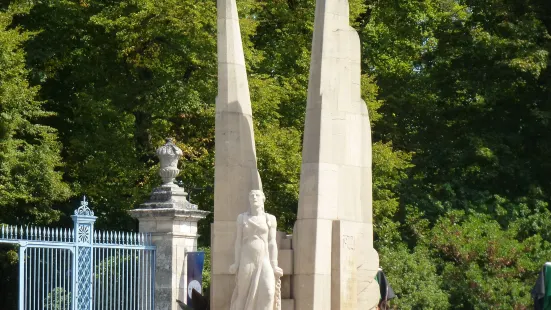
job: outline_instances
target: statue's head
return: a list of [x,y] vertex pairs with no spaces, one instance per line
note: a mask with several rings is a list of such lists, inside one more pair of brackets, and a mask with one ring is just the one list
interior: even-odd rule
[[251,190],[249,194],[249,199],[251,210],[254,209],[258,209],[263,210],[264,208],[264,204],[265,198],[264,193],[260,190]]

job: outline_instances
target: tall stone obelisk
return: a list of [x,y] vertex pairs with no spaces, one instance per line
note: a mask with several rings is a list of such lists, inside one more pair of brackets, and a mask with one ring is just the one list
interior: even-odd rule
[[372,158],[370,122],[365,102],[361,99],[360,80],[361,74],[360,43],[358,34],[349,24],[349,8],[347,0],[316,0],[316,9],[304,137],[298,212],[293,235],[294,261],[294,271],[293,294],[297,310],[373,309],[379,301],[379,288],[374,278],[378,268],[378,255],[373,248],[372,217],[372,177],[371,172]]
[[211,309],[222,310],[229,309],[232,294],[235,283],[235,276],[229,273],[229,268],[234,259],[235,225],[238,214],[246,211],[249,205],[248,194],[252,189],[261,189],[261,183],[257,168],[251,105],[237,9],[235,0],[217,0],[218,50],[218,94],[216,102],[215,137],[215,175],[214,198],[214,222],[211,227],[212,265],[211,294]]

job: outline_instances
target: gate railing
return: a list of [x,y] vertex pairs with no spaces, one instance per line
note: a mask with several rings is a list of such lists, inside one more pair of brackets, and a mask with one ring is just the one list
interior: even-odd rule
[[150,234],[125,232],[95,231],[94,224],[96,219],[85,198],[72,217],[74,222],[74,229],[21,226],[0,226],[0,244],[12,244],[19,245],[19,310],[154,310],[155,249]]

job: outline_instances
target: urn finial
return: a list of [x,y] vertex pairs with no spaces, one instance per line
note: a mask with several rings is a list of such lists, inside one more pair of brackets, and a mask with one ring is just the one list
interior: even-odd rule
[[173,183],[175,178],[179,173],[181,171],[177,168],[178,160],[183,154],[182,150],[175,145],[172,138],[168,138],[163,146],[157,149],[156,153],[160,161],[160,165],[161,167],[159,173],[163,181],[163,186],[167,186],[175,187],[178,186]]

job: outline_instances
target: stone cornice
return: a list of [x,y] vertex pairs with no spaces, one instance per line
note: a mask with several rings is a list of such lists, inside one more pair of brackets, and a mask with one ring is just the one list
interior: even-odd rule
[[144,219],[148,218],[155,219],[170,219],[193,220],[197,221],[206,218],[207,215],[212,212],[200,210],[181,209],[173,208],[140,208],[138,209],[134,209],[129,211],[132,217],[138,219]]

